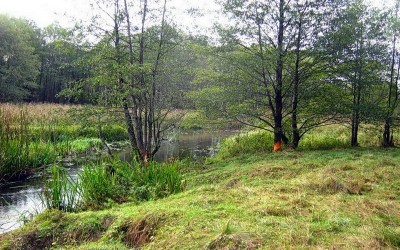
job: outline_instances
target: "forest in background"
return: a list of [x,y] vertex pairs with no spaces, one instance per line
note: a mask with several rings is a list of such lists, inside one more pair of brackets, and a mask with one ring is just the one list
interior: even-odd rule
[[282,144],[297,148],[303,135],[314,128],[331,124],[347,124],[351,129],[351,146],[357,146],[360,124],[375,125],[385,147],[393,146],[393,128],[398,124],[398,95],[399,62],[398,41],[399,28],[398,5],[390,9],[374,8],[359,0],[321,1],[275,1],[271,4],[261,1],[230,1],[221,4],[229,24],[215,24],[215,33],[211,37],[187,35],[168,16],[168,1],[157,3],[144,1],[140,6],[126,1],[98,2],[95,7],[101,15],[94,16],[89,26],[77,26],[71,31],[55,25],[40,29],[31,22],[2,15],[0,19],[1,30],[0,51],[0,102],[35,102],[86,103],[103,106],[120,107],[125,114],[127,127],[133,147],[143,159],[144,154],[153,155],[159,145],[162,132],[167,131],[171,124],[165,124],[163,117],[173,109],[199,109],[210,118],[224,118],[274,133],[275,149],[279,150]]

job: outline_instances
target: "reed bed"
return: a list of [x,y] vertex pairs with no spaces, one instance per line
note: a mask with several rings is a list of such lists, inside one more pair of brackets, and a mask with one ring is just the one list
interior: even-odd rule
[[[82,119],[78,119],[73,117],[76,111],[85,108],[82,106],[63,105],[57,104],[16,104],[4,103],[0,105],[0,184],[12,180],[18,180],[30,175],[37,169],[52,163],[60,156],[68,154],[71,152],[82,153],[86,152],[88,149],[101,146],[97,127],[88,126]],[[118,140],[123,140],[127,137],[123,127],[116,124],[104,126],[103,131],[106,139],[111,141]]]

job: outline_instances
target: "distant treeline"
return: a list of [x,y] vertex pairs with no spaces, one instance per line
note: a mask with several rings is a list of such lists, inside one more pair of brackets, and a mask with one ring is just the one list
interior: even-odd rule
[[[61,103],[93,103],[91,92],[98,92],[102,88],[78,89],[73,89],[76,84],[96,75],[93,71],[93,58],[99,51],[94,47],[98,46],[84,41],[83,29],[67,29],[54,24],[44,28],[37,27],[32,21],[24,19],[11,17],[6,15],[0,15],[0,102],[38,102]],[[196,45],[207,45],[207,38],[201,36],[196,38],[179,33],[178,35],[181,42],[185,35],[186,41],[184,46],[173,45],[175,56],[172,60],[179,70],[169,73],[175,85],[180,91],[189,92],[190,88],[189,83],[194,79],[194,71],[188,68],[183,67],[183,65],[193,65],[194,61],[200,60]],[[178,108],[187,107],[193,107],[190,101],[181,99],[173,104]],[[67,97],[72,95],[59,95],[63,91],[74,91],[73,98]],[[101,47],[102,40],[98,43]],[[79,92],[81,95],[75,94]]]
[[82,49],[75,45],[72,41],[72,32],[57,26],[53,25],[43,29],[38,28],[31,22],[27,20],[14,18],[0,14],[0,102],[19,101],[64,102],[69,101],[56,96],[69,82],[80,80],[86,76],[84,67],[74,67],[73,62],[83,53]]

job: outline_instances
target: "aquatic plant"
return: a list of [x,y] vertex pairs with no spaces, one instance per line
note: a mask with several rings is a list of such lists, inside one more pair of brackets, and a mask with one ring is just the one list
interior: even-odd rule
[[[88,149],[101,147],[101,142],[98,138],[98,133],[97,129],[85,126],[81,121],[71,119],[68,113],[72,106],[53,104],[9,104],[0,104],[0,181],[8,181],[14,179],[22,179],[31,174],[36,170],[42,167],[54,162],[58,156],[66,155],[72,152],[81,153],[85,153]],[[126,139],[126,133],[117,123],[111,123],[103,127],[103,133],[105,138],[110,141]],[[75,109],[80,109],[82,106],[75,106]]]
[[147,167],[143,168],[139,165],[132,163],[128,163],[115,160],[114,161],[84,166],[83,170],[79,175],[79,182],[81,193],[82,203],[84,207],[99,208],[105,205],[108,201],[121,202],[129,200],[140,201],[162,198],[175,193],[181,192],[184,188],[182,176],[179,171],[176,163],[162,164],[153,162]]
[[55,165],[53,165],[51,169],[51,178],[45,182],[45,185],[41,197],[42,201],[47,208],[51,209],[55,209],[63,211],[68,212],[76,211],[79,207],[80,195],[80,187],[79,182],[74,181],[71,177],[69,177],[65,168]]

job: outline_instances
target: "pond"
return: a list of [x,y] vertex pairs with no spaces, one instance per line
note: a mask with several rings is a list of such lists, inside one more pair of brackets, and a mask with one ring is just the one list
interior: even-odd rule
[[[43,186],[43,182],[44,178],[40,175],[36,175],[23,182],[17,182],[9,184],[6,188],[0,189],[0,234],[6,232],[13,230],[21,226],[25,220],[27,220],[44,210],[40,196]],[[167,140],[163,142],[161,147],[155,158],[156,161],[162,162],[173,159],[190,157],[194,159],[214,155],[218,148],[218,144],[225,138],[236,133],[236,131],[202,131],[181,132],[177,132],[170,135]],[[67,168],[69,174],[72,178],[76,178],[81,169],[80,165],[81,159],[73,159],[67,158],[60,162]],[[118,153],[120,159],[127,161],[131,161],[131,155],[129,150],[123,150]]]

